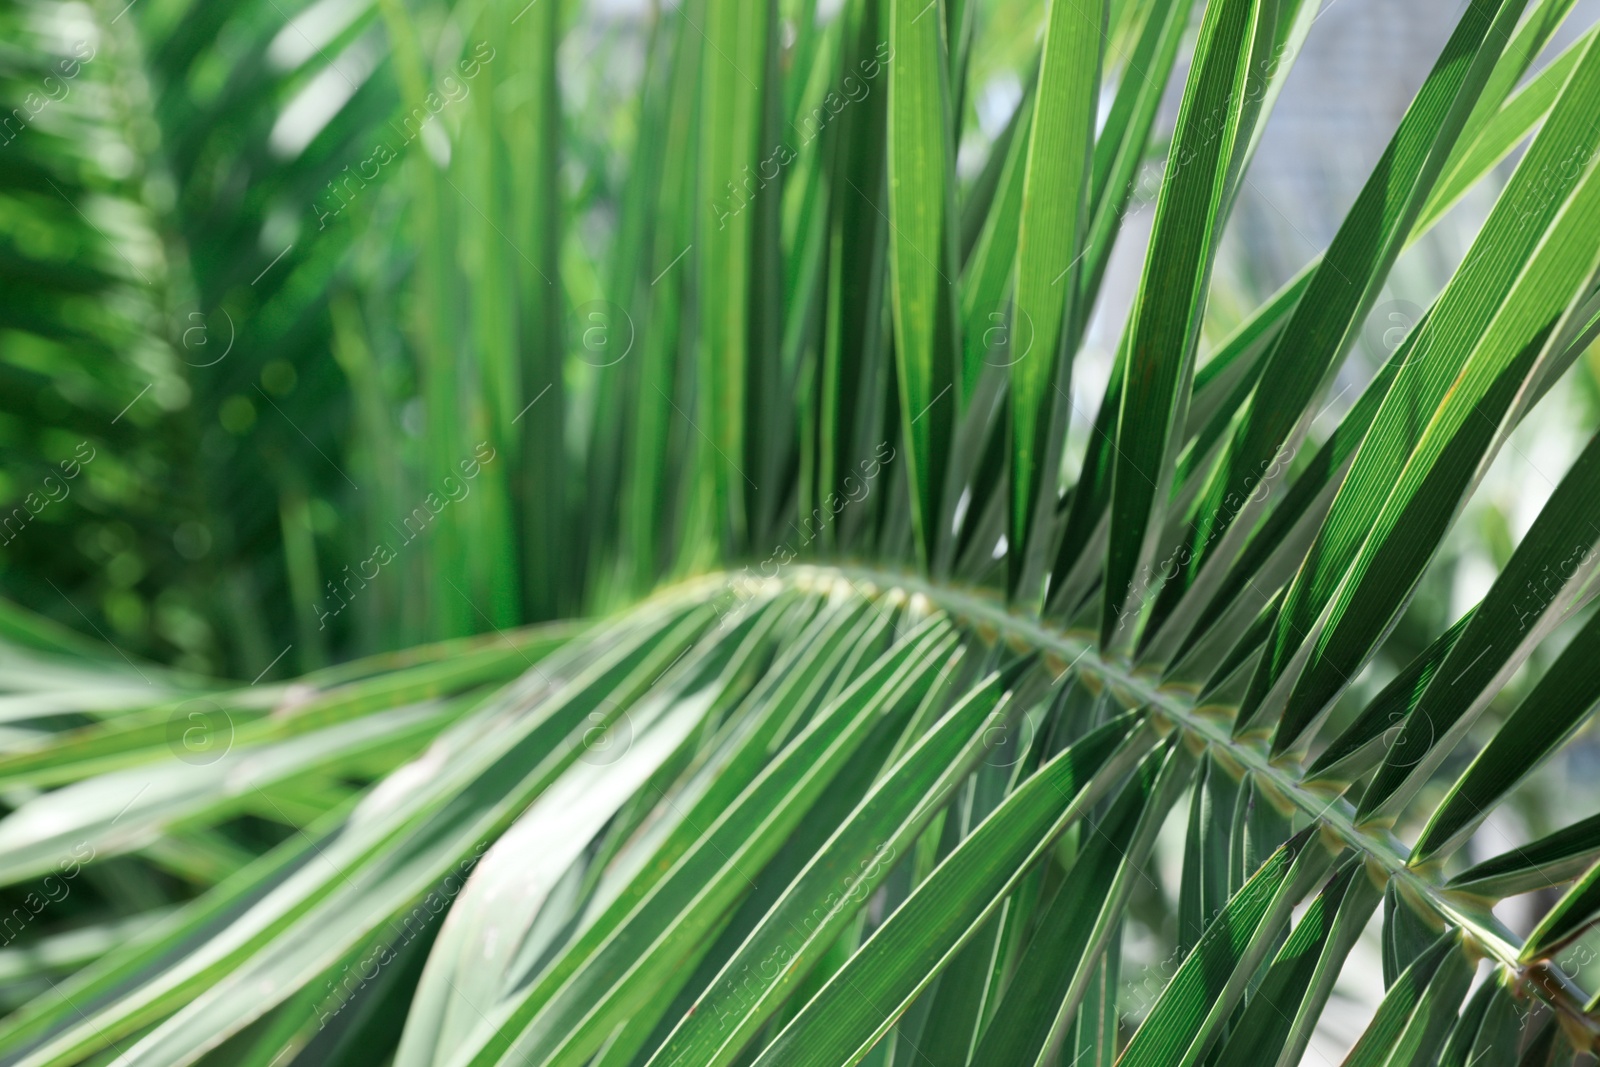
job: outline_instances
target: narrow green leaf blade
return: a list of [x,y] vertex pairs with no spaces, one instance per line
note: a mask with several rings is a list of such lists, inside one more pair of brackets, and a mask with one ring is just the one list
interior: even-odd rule
[[1299,1063],[1330,995],[1340,970],[1382,896],[1359,859],[1348,860],[1308,908],[1277,955],[1218,1057],[1217,1062],[1242,1067],[1277,1067]]
[[1062,344],[1079,286],[1075,272],[1086,226],[1091,156],[1097,107],[1104,4],[1099,0],[1052,0],[1049,6],[1026,161],[1018,230],[1013,334],[1026,338],[1027,349],[1010,353],[1011,467],[1010,555],[1013,579],[1019,590],[1038,581],[1027,561],[1042,558],[1041,545],[1053,531],[1057,476],[1068,402],[1056,392],[1070,388],[1071,349]]
[[1299,899],[1326,871],[1333,858],[1317,838],[1315,828],[1307,828],[1273,853],[1208,927],[1183,962],[1117,1062],[1123,1067],[1187,1067],[1203,1057],[1230,1014]]
[[1001,902],[1004,896],[1063,829],[1084,815],[1089,805],[1147,751],[1153,739],[1134,713],[1110,722],[1057,756],[1020,787],[950,854],[755,1061],[756,1067],[837,1067],[858,1062]]
[[[1595,436],[1569,468],[1440,667],[1441,683],[1426,688],[1414,714],[1402,727],[1379,772],[1361,798],[1359,817],[1396,812],[1455,746],[1492,699],[1537,646],[1574,607],[1582,590],[1600,563],[1600,436]],[[1425,832],[1412,854],[1415,863],[1447,844],[1460,827],[1441,828]],[[1563,735],[1558,723],[1551,723],[1555,738]],[[1563,697],[1579,698],[1581,690],[1564,692]]]
[[1475,864],[1449,880],[1445,885],[1462,892],[1493,899],[1498,899],[1569,881],[1585,871],[1600,854],[1600,813],[1529,843]]
[[1442,1047],[1473,975],[1473,967],[1453,930],[1442,934],[1435,944],[1406,969],[1390,989],[1371,1023],[1345,1061],[1346,1067],[1407,1067],[1415,1063],[1432,1063]]
[[1049,905],[1038,918],[1028,945],[972,1059],[975,1064],[1004,1063],[1035,1065],[1045,1063],[1054,1038],[1073,1017],[1103,962],[1103,954],[1119,926],[1126,903],[1162,820],[1187,780],[1192,758],[1179,747],[1168,747],[1146,758],[1094,831]]
[[1430,820],[1412,853],[1413,865],[1445,855],[1461,844],[1506,795],[1563,745],[1582,726],[1600,700],[1600,616],[1595,616],[1576,634],[1551,667],[1454,784]]
[[1456,938],[1448,932],[1437,939],[1391,983],[1380,1005],[1345,1064],[1358,1062],[1366,1067],[1380,1067],[1385,1063],[1388,1053],[1400,1039],[1432,980],[1446,958],[1456,947]]
[[[1591,48],[1450,285],[1420,330],[1413,352],[1390,389],[1320,532],[1290,590],[1277,629],[1252,685],[1248,706],[1257,710],[1309,636],[1308,664],[1297,678],[1274,743],[1276,752],[1286,750],[1315,722],[1388,627],[1485,460],[1503,438],[1502,422],[1557,335],[1557,322],[1595,272],[1593,248],[1580,239],[1598,198],[1591,172],[1563,173],[1550,189],[1548,169],[1586,142],[1588,118],[1600,104],[1600,55]],[[1331,619],[1317,623],[1331,603]]]
[[1355,780],[1383,757],[1368,755],[1370,746],[1381,737],[1397,738],[1402,725],[1419,704],[1426,690],[1471,620],[1470,611],[1438,637],[1384,687],[1358,715],[1356,719],[1322,751],[1307,769],[1306,781],[1329,781],[1346,784]]
[[904,430],[912,499],[912,525],[921,559],[931,561],[939,535],[936,527],[958,402],[955,391],[957,341],[953,153],[942,1],[891,0],[890,39],[894,60],[889,69],[888,120],[889,258],[901,422]]
[[949,623],[936,615],[915,630],[865,672],[771,764],[604,943],[558,984],[543,976],[497,1008],[481,1031],[482,1043],[467,1061],[476,1067],[533,1060],[547,1064],[585,1064],[653,991],[675,975],[682,981],[730,910],[752,887],[746,868],[760,869],[819,797],[881,717],[908,711],[921,699],[950,650]]
[[1154,625],[1172,610],[1218,553],[1234,523],[1248,524],[1267,494],[1259,491],[1283,474],[1286,455],[1316,413],[1314,401],[1348,352],[1456,138],[1494,66],[1503,37],[1516,22],[1525,0],[1476,0],[1467,9],[1311,277],[1306,290],[1267,355],[1258,387],[1234,419],[1231,435],[1190,508],[1180,542],[1173,546],[1178,564],[1158,595]]
[[653,1056],[651,1065],[691,1061],[709,1066],[730,1063],[807,976],[834,939],[885,878],[897,857],[906,850],[996,737],[1004,735],[990,725],[1007,717],[1002,704],[1008,697],[1000,675],[992,675],[966,696],[888,773],[789,887]]
[[[1416,224],[1419,232],[1430,228],[1462,198],[1491,168],[1505,158],[1549,112],[1578,59],[1587,46],[1587,37],[1597,31],[1592,29],[1571,44],[1508,99],[1496,97],[1494,81],[1485,90],[1479,104],[1497,103],[1501,106],[1474,131],[1470,120]],[[1501,65],[1511,67],[1508,61],[1525,56],[1520,39],[1507,46]]]
[[[1090,197],[1091,220],[1084,244],[1084,265],[1080,275],[1080,306],[1087,310],[1094,305],[1114,245],[1138,183],[1137,172],[1146,159],[1150,137],[1161,100],[1165,94],[1195,0],[1158,0],[1138,6],[1145,17],[1132,51],[1118,54],[1123,63],[1117,91],[1094,148]],[[1079,321],[1076,333],[1080,335],[1087,323]]]
[[1128,620],[1124,610],[1131,597],[1137,605],[1149,583],[1146,568],[1162,524],[1175,441],[1185,422],[1201,318],[1222,223],[1231,204],[1241,156],[1253,129],[1259,93],[1251,93],[1253,66],[1271,46],[1277,8],[1275,0],[1221,0],[1206,7],[1189,83],[1185,90],[1130,329],[1127,370],[1120,403],[1112,475],[1109,546],[1100,627],[1102,643],[1110,643]]
[[760,198],[777,196],[777,189],[768,189],[762,168],[769,152],[758,143],[766,92],[766,54],[770,0],[707,0],[702,32],[704,89],[701,97],[700,148],[701,184],[708,207],[701,212],[699,251],[701,312],[700,403],[705,448],[700,465],[708,474],[709,530],[727,552],[741,548],[747,535],[746,493],[752,490],[746,469],[745,395],[752,308],[752,236],[759,225]]

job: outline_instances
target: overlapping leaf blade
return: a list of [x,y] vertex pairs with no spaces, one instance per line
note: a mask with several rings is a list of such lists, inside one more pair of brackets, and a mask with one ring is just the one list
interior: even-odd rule
[[[1413,350],[1389,389],[1330,513],[1292,585],[1245,707],[1254,716],[1304,646],[1309,665],[1291,679],[1294,687],[1274,743],[1280,751],[1301,737],[1388,627],[1465,492],[1503,435],[1499,425],[1556,335],[1557,322],[1588,283],[1595,259],[1581,241],[1569,246],[1560,238],[1582,227],[1594,186],[1574,173],[1549,190],[1546,169],[1583,142],[1600,64],[1591,48],[1570,79],[1562,98],[1449,288],[1418,332]],[[1324,625],[1317,620],[1331,603],[1332,616]],[[1385,591],[1374,602],[1369,591],[1381,585]],[[1363,611],[1349,612],[1358,599]]]
[[1122,387],[1111,481],[1110,534],[1100,626],[1102,641],[1109,643],[1126,622],[1125,607],[1130,597],[1138,599],[1149,584],[1144,570],[1153,555],[1170,482],[1175,436],[1184,424],[1192,383],[1200,319],[1222,222],[1233,199],[1241,159],[1257,115],[1261,85],[1253,67],[1271,47],[1278,6],[1275,0],[1225,0],[1207,6],[1155,214],[1154,230],[1129,329],[1127,368]]

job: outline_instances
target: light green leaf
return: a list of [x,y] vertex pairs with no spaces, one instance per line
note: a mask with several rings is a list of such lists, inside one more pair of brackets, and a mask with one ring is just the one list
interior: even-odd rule
[[[1434,813],[1413,851],[1413,864],[1422,864],[1434,857],[1442,857],[1464,842],[1496,803],[1554,753],[1586,720],[1600,700],[1600,664],[1595,663],[1600,644],[1600,616],[1594,617],[1576,634],[1553,665],[1458,779]],[[1421,707],[1427,708],[1426,693]]]
[[815,965],[820,955],[882,882],[896,858],[905,852],[957,785],[1002,733],[992,726],[1014,714],[1003,678],[993,674],[957,704],[886,774],[760,922],[707,990],[696,999],[694,1009],[653,1056],[651,1062],[664,1064],[686,1059],[709,1065],[730,1062]]
[[[1236,524],[1247,533],[1256,506],[1268,496],[1260,490],[1282,476],[1297,442],[1315,414],[1314,401],[1343,360],[1402,247],[1404,241],[1498,57],[1501,40],[1516,23],[1524,0],[1478,0],[1469,6],[1324,255],[1313,270],[1305,292],[1266,355],[1259,386],[1235,414],[1228,441],[1189,510],[1180,542],[1172,546],[1175,557],[1156,604],[1154,626],[1194,587],[1212,558],[1226,558],[1227,534]],[[1213,581],[1222,576],[1222,568],[1212,568]]]
[[1302,831],[1272,854],[1208,926],[1184,960],[1137,1031],[1117,1063],[1130,1067],[1164,1064],[1185,1067],[1202,1059],[1245,990],[1247,985],[1300,898],[1327,870],[1333,859],[1311,831]]
[[1371,1023],[1345,1061],[1347,1067],[1406,1067],[1417,1062],[1432,1062],[1442,1048],[1472,977],[1473,966],[1450,932],[1445,934],[1404,971],[1388,992]]
[[1053,525],[1057,476],[1069,402],[1056,394],[1071,388],[1071,349],[1062,346],[1063,335],[1074,332],[1070,322],[1083,312],[1072,298],[1079,290],[1080,247],[1084,247],[1104,19],[1104,0],[1052,0],[1049,9],[1029,135],[1018,226],[1015,295],[1011,326],[1014,337],[1010,352],[1011,472],[1010,544],[1014,544],[1012,578],[1019,588],[1036,584]]
[[[1600,557],[1600,439],[1592,439],[1563,478],[1440,666],[1439,683],[1427,685],[1413,715],[1408,716],[1377,775],[1363,794],[1360,816],[1397,812],[1465,734],[1488,703],[1542,639],[1573,610]],[[1414,850],[1414,863],[1459,841],[1459,828],[1449,819],[1425,832]],[[1540,724],[1538,736],[1559,738],[1564,731],[1554,722]],[[1562,691],[1561,700],[1579,700],[1584,690],[1581,685]],[[1522,761],[1497,752],[1507,770],[1527,765]]]
[[1600,815],[1596,815],[1554,832],[1533,842],[1477,863],[1450,879],[1448,886],[1466,893],[1493,898],[1502,898],[1571,880],[1588,868],[1600,852]]
[[1131,713],[1099,729],[1051,760],[1015,792],[956,848],[760,1055],[756,1067],[798,1064],[836,1065],[857,1063],[995,910],[1001,900],[1059,834],[1085,814],[1089,806],[1146,751],[1153,738]]
[[1102,643],[1110,643],[1126,623],[1125,605],[1142,597],[1149,584],[1146,570],[1161,528],[1173,457],[1189,401],[1200,322],[1222,222],[1233,199],[1240,161],[1255,122],[1262,83],[1254,68],[1272,47],[1277,0],[1222,0],[1207,5],[1155,215],[1154,228],[1132,320],[1112,471],[1110,537],[1100,629]]
[[[1503,419],[1529,400],[1523,382],[1537,379],[1573,302],[1588,290],[1596,259],[1590,247],[1571,238],[1585,226],[1600,186],[1581,170],[1553,179],[1550,168],[1587,142],[1586,117],[1600,101],[1600,55],[1591,47],[1456,276],[1419,331],[1412,353],[1397,375],[1315,542],[1288,593],[1278,626],[1252,684],[1246,707],[1256,715],[1305,642],[1307,664],[1294,680],[1273,746],[1280,752],[1298,740],[1320,716],[1392,621],[1461,501],[1504,436]],[[1332,604],[1327,620],[1316,620]]]
[[954,394],[956,353],[960,351],[956,319],[953,150],[942,1],[890,0],[890,43],[895,57],[889,69],[888,120],[889,260],[902,426],[912,495],[912,525],[921,559],[930,560],[940,536],[936,524],[959,400]]
[[706,370],[700,377],[700,407],[707,437],[701,457],[710,531],[726,549],[742,546],[747,535],[747,491],[752,492],[747,458],[744,395],[747,380],[748,334],[752,312],[752,242],[763,201],[776,195],[776,189],[768,189],[763,166],[771,153],[793,153],[786,145],[769,146],[757,144],[766,92],[774,91],[765,78],[770,0],[706,0],[702,61],[704,83],[700,119],[700,183],[706,203],[700,214],[699,237],[701,361]]
[[1218,1055],[1218,1062],[1245,1067],[1290,1067],[1300,1062],[1345,961],[1382,896],[1359,860],[1348,860],[1311,903],[1277,955]]
[[1094,824],[1092,835],[1048,906],[1042,910],[1010,984],[973,1057],[973,1063],[1046,1063],[1049,1049],[1080,1010],[1099,970],[1161,822],[1186,782],[1193,757],[1170,746],[1149,755],[1105,815]]

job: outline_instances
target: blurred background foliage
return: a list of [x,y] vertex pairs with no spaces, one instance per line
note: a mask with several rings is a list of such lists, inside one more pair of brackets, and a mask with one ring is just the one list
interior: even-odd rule
[[[12,518],[0,538],[0,591],[66,626],[198,673],[253,678],[270,662],[279,676],[376,650],[614,606],[699,563],[676,479],[694,478],[696,444],[624,416],[638,390],[668,385],[675,403],[693,410],[692,367],[672,368],[676,308],[690,283],[654,270],[692,243],[665,202],[684,190],[650,186],[662,163],[628,168],[636,148],[680,154],[687,143],[644,137],[670,93],[642,94],[684,32],[670,12],[642,4],[530,5],[517,15],[438,4],[413,9],[404,43],[371,0],[222,4],[142,0],[132,4],[6,3],[0,91],[11,117],[0,136],[0,260],[10,294],[0,307],[0,503]],[[1324,245],[1424,70],[1339,47],[1353,38],[1427,55],[1453,21],[1455,4],[1434,0],[1395,11],[1363,0],[1328,7],[1276,109],[1225,245],[1207,325],[1214,342]],[[1019,100],[1040,28],[1039,5],[1013,0],[971,4],[969,78],[957,174],[971,186]],[[1493,178],[1401,261],[1339,385],[1363,382],[1448,277],[1496,192]],[[1466,527],[1485,534],[1441,558],[1417,607],[1424,635],[1477,599],[1456,585],[1484,585],[1543,501],[1517,496],[1527,480],[1512,471],[1484,485]],[[1136,192],[1076,377],[1088,398],[1101,391],[1151,214]],[[1521,430],[1518,450],[1560,469],[1600,409],[1593,352],[1559,389],[1559,415]],[[780,67],[805,69],[837,6],[785,2]],[[536,19],[561,18],[559,65],[538,87],[517,64]],[[1158,160],[1186,62],[1181,58],[1151,147]],[[1081,455],[1093,412],[1075,412],[1068,462]],[[469,481],[457,469],[483,442],[496,458]],[[400,104],[405,80],[439,110],[416,115]],[[560,145],[541,143],[540,109],[560,115]],[[57,469],[77,452],[95,457],[71,480]],[[15,509],[44,491],[50,503],[25,520]],[[1498,546],[1499,559],[1476,559],[1477,545]]]

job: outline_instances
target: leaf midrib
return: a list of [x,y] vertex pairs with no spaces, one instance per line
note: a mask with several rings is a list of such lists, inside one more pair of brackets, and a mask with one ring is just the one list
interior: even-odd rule
[[1289,768],[1287,761],[1273,762],[1262,747],[1246,739],[1234,739],[1226,719],[1207,715],[1183,689],[1160,686],[1154,679],[1098,654],[1092,634],[1053,629],[1041,620],[1010,611],[994,593],[927,580],[922,576],[860,565],[807,565],[794,567],[786,581],[820,587],[842,582],[863,596],[868,586],[922,597],[957,620],[965,619],[1020,645],[1060,657],[1061,662],[1124,692],[1137,702],[1157,709],[1190,738],[1223,753],[1383,871],[1386,877],[1408,887],[1441,918],[1457,928],[1483,954],[1588,1034],[1592,1045],[1600,1045],[1600,1021],[1585,1015],[1586,995],[1559,971],[1519,964],[1520,946],[1511,932],[1491,914],[1479,910],[1432,879],[1433,872],[1408,867],[1405,847],[1386,829],[1356,824],[1353,806],[1343,798],[1304,784]]

